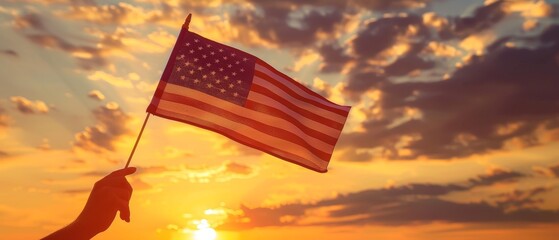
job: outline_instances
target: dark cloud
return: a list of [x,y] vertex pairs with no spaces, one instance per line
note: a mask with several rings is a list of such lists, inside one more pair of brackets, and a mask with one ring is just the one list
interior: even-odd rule
[[[353,53],[353,58],[351,61],[355,63],[355,67],[350,71],[345,88],[345,92],[352,96],[358,96],[369,89],[378,87],[386,82],[392,77],[396,77],[406,75],[416,70],[426,70],[434,67],[435,63],[430,60],[426,60],[418,55],[426,46],[432,35],[420,16],[410,14],[403,16],[387,17],[375,20],[367,24],[357,35],[351,42],[351,48]],[[403,41],[410,49],[400,57],[386,52]],[[383,62],[392,58],[396,59],[386,65],[376,64],[372,64],[370,60],[375,60]],[[326,63],[336,59],[330,60],[328,55],[323,54]]]
[[534,169],[535,172],[542,175],[550,177],[559,177],[559,165],[554,165],[556,166],[546,167],[538,167]]
[[[228,221],[219,228],[236,230],[270,226],[295,226],[318,225],[326,226],[331,225],[398,225],[425,224],[435,222],[477,223],[540,222],[559,222],[559,211],[538,209],[536,205],[542,202],[534,197],[551,189],[537,188],[526,190],[519,190],[494,196],[498,200],[493,203],[484,201],[476,202],[455,202],[441,198],[449,193],[466,192],[478,185],[458,184],[410,184],[402,186],[365,190],[307,204],[289,204],[273,208],[251,208],[241,205],[242,215],[229,215]],[[320,211],[321,209],[326,212],[329,221],[308,223],[301,223],[308,215],[310,211]],[[502,180],[495,179],[494,183]],[[246,221],[247,217],[251,221]]]
[[302,16],[298,18],[290,16],[295,10],[282,4],[272,4],[268,5],[261,5],[259,10],[239,10],[232,17],[231,21],[233,25],[238,25],[246,27],[248,29],[256,31],[261,38],[284,47],[300,47],[312,45],[318,38],[318,34],[323,33],[329,34],[333,32],[336,24],[340,23],[343,19],[343,13],[338,9],[323,9],[311,8],[309,11],[301,12]]
[[424,6],[427,3],[431,2],[431,0],[350,0],[346,1],[332,0],[301,0],[279,1],[257,0],[248,0],[246,1],[255,4],[253,5],[266,7],[273,6],[289,7],[293,8],[312,5],[318,7],[328,7],[343,8],[352,7],[363,8],[374,11],[386,11],[407,9]]
[[1,54],[13,57],[19,57],[19,55],[16,51],[12,50],[8,50],[10,49],[6,50],[0,50],[0,54]]
[[[357,73],[348,83],[348,90],[372,87],[380,88],[382,95],[376,106],[381,106],[383,118],[368,119],[363,124],[365,132],[347,134],[340,140],[339,147],[371,148],[380,147],[388,158],[397,159],[415,159],[422,156],[434,159],[448,159],[473,155],[501,149],[508,142],[514,139],[521,143],[521,147],[543,144],[536,134],[536,129],[543,127],[548,130],[556,129],[559,114],[556,110],[559,105],[558,87],[555,76],[559,76],[559,63],[557,59],[559,52],[559,26],[551,26],[537,38],[516,38],[517,41],[527,41],[531,47],[527,48],[506,46],[505,41],[497,41],[485,55],[475,56],[461,68],[457,69],[449,79],[444,81],[392,83],[372,74]],[[406,117],[406,108],[419,110],[422,117],[412,118],[394,125],[395,120]],[[409,152],[403,155],[394,150],[399,143]],[[409,140],[406,144],[401,143],[405,137]]]
[[491,28],[495,24],[503,19],[507,15],[505,11],[504,12],[505,1],[499,0],[490,4],[481,6],[476,9],[471,16],[462,17],[458,18],[451,18],[450,21],[453,22],[452,30],[457,36],[463,37]]
[[513,192],[505,193],[498,194],[493,197],[498,198],[497,205],[505,209],[510,209],[514,210],[515,209],[532,208],[536,208],[538,204],[544,203],[544,200],[540,198],[534,198],[537,196],[548,192],[552,190],[552,188],[540,187],[530,189],[526,190],[514,190]]
[[322,56],[323,60],[320,70],[321,72],[328,73],[339,72],[343,69],[344,65],[348,63],[352,58],[344,53],[344,49],[335,43],[329,43],[325,44],[318,49],[318,53]]
[[498,182],[513,182],[519,179],[520,178],[527,176],[526,175],[519,172],[503,170],[504,169],[493,169],[492,171],[487,174],[483,174],[469,180],[469,181],[472,185],[473,186],[485,186],[492,185]]
[[99,107],[92,112],[97,121],[96,125],[88,127],[83,131],[76,134],[75,139],[74,146],[89,151],[97,152],[106,151],[115,151],[115,143],[121,137],[129,134],[130,132],[128,125],[131,117],[129,116],[120,109],[116,103],[110,103],[106,105]]

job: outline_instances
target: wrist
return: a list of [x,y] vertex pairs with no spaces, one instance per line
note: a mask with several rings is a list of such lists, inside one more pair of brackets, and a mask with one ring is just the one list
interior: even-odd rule
[[99,233],[95,231],[90,228],[88,224],[82,221],[78,218],[67,227],[71,228],[73,233],[75,233],[75,239],[87,239],[87,240],[92,238]]

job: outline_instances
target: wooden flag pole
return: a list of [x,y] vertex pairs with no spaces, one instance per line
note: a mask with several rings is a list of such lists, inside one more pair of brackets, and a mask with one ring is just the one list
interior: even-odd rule
[[124,168],[127,168],[129,165],[134,154],[139,141],[142,135],[144,129],[149,118],[150,114],[149,112],[148,112],[144,121],[141,129],[135,143],[128,159],[126,164]]

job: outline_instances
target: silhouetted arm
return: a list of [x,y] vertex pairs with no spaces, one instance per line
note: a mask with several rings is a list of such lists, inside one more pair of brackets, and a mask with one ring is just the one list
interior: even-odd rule
[[120,213],[120,218],[126,222],[130,222],[130,214],[129,203],[133,189],[124,176],[135,173],[136,169],[131,167],[115,171],[95,183],[87,202],[81,213],[74,222],[42,239],[45,240],[72,239],[78,240],[90,239],[99,233],[105,231],[112,223],[118,210]]

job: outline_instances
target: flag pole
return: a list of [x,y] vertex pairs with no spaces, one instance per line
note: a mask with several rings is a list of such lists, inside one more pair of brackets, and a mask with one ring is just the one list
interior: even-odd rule
[[144,129],[149,118],[150,114],[149,112],[148,112],[144,121],[141,129],[138,135],[132,150],[130,154],[126,164],[124,168],[127,168],[129,165],[134,154],[139,141],[142,135]]
[[[129,165],[134,154],[138,144],[143,132],[149,118],[150,114],[149,112],[148,112],[144,121],[141,129],[138,135],[132,150],[130,154],[126,164],[124,168],[127,168]],[[192,15],[193,14],[189,13],[183,25],[181,26],[186,30],[190,29],[189,28],[189,25],[191,21]]]

